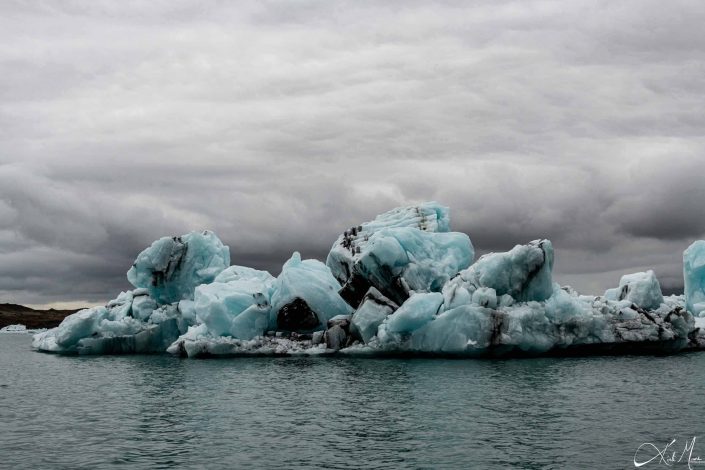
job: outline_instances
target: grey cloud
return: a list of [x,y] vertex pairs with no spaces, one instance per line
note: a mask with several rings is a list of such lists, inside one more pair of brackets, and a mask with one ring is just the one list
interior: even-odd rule
[[594,293],[616,284],[620,273],[653,267],[665,286],[679,287],[682,251],[693,239],[705,237],[704,187],[699,180],[705,160],[702,127],[705,99],[703,20],[705,8],[700,2],[676,1],[664,10],[662,2],[415,2],[400,4],[372,2],[178,2],[4,2],[0,7],[0,268],[0,302],[105,301],[127,286],[124,274],[135,255],[157,237],[210,228],[230,246],[234,262],[277,271],[293,250],[322,259],[340,231],[397,205],[433,199],[450,206],[454,228],[468,233],[480,252],[504,250],[537,237],[551,237],[557,250],[556,279]]

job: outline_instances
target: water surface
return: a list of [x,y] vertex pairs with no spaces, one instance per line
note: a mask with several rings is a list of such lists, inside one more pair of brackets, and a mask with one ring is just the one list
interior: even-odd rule
[[[325,358],[247,358],[215,360],[192,360],[163,356],[65,357],[32,352],[29,335],[0,335],[0,468],[256,468],[634,468],[633,457],[638,445],[649,441],[662,447],[676,437],[679,456],[686,439],[698,438],[693,455],[705,453],[705,352],[664,357],[611,357],[484,360]],[[668,468],[655,462],[641,468]]]

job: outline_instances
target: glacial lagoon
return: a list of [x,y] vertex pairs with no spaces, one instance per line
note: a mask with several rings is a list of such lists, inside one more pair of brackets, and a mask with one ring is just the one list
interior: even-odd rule
[[[705,455],[705,402],[701,399],[705,378],[705,353],[694,352],[663,356],[640,356],[471,360],[328,357],[235,358],[212,360],[189,360],[168,355],[70,356],[32,353],[30,335],[0,335],[0,451],[2,468],[275,468],[537,468],[633,468],[637,447],[644,446],[636,458],[645,461],[657,453],[647,443],[662,449],[674,438],[673,450],[680,456],[684,445],[696,438],[692,456]],[[657,459],[641,468],[667,468]],[[673,468],[688,468],[682,461]]]

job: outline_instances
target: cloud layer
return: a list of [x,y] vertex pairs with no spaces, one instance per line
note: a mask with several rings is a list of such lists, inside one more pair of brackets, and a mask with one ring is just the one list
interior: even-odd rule
[[124,275],[136,254],[157,237],[211,228],[230,246],[234,262],[277,271],[294,249],[321,259],[341,230],[395,206],[434,198],[450,207],[454,229],[467,232],[480,252],[502,250],[537,237],[551,238],[557,251],[556,280],[595,294],[617,283],[621,273],[653,268],[666,288],[682,286],[681,252],[694,239],[705,238],[705,60],[705,3],[680,1],[593,2],[532,1],[500,2],[193,2],[3,2],[0,13],[0,302],[43,304],[59,302],[101,303],[128,286]]

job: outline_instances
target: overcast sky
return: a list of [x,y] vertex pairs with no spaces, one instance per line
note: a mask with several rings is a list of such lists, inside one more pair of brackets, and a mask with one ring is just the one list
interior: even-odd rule
[[433,199],[451,207],[452,228],[468,233],[479,252],[505,250],[538,237],[551,238],[556,249],[555,280],[594,294],[617,284],[620,274],[653,268],[665,288],[682,287],[682,250],[705,234],[705,1],[689,1],[344,2],[328,1],[265,2],[151,1],[22,2],[0,1],[0,302],[61,305],[102,303],[129,287],[125,275],[137,253],[161,236],[211,228],[230,246],[233,263],[269,269],[276,275],[293,250],[322,259],[341,230],[396,206]]

